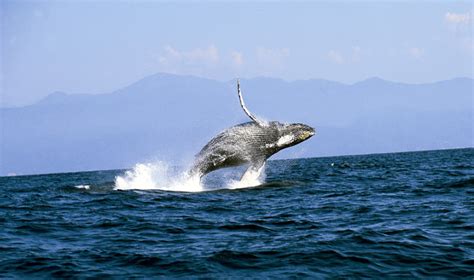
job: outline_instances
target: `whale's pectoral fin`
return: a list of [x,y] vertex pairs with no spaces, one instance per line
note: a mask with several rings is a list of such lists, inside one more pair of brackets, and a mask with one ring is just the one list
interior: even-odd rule
[[250,120],[251,119],[259,125],[262,126],[266,125],[262,121],[257,119],[247,108],[244,102],[240,88],[240,82],[238,78],[237,80],[237,87],[240,104],[245,113],[249,116]]
[[265,165],[265,160],[258,160],[260,161],[252,162],[251,164],[242,176],[241,179],[241,181],[250,180],[257,180],[263,170]]

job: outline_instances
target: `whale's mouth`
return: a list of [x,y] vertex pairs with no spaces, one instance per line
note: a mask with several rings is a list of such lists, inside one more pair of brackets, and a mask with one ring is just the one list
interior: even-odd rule
[[315,131],[312,127],[311,130],[306,130],[302,132],[301,133],[299,136],[300,140],[302,141],[306,140],[315,135]]

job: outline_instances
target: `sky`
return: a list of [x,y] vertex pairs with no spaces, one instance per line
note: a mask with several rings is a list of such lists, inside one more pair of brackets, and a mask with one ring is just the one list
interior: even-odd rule
[[372,77],[408,83],[424,83],[460,77],[473,77],[473,18],[474,8],[472,2],[443,1],[397,2],[320,1],[308,2],[273,1],[257,2],[226,2],[100,1],[4,1],[0,1],[1,32],[0,107],[22,106],[31,104],[56,91],[71,93],[107,93],[128,85],[144,77],[160,72],[197,76],[220,80],[228,80],[238,77],[250,78],[264,76],[293,80],[304,79],[324,79],[352,83]]

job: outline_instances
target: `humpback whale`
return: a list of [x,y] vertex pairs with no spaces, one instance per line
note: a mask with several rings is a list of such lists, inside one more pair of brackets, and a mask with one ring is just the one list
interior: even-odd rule
[[267,122],[259,119],[248,110],[243,99],[240,87],[240,83],[237,79],[237,91],[241,107],[246,114],[252,121],[234,126],[227,129],[222,132],[209,141],[196,156],[194,164],[190,171],[190,175],[197,175],[201,178],[208,173],[221,168],[231,167],[248,164],[249,166],[243,177],[252,172],[259,172],[269,157],[281,150],[295,145],[308,139],[315,134],[315,129],[305,124],[297,123],[289,124],[276,121]]

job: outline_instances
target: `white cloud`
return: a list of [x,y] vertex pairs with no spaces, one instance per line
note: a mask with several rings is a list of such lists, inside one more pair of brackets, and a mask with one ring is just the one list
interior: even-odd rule
[[417,59],[419,59],[423,56],[425,52],[424,49],[416,47],[412,47],[408,49],[408,53],[413,57]]
[[164,52],[158,58],[159,63],[164,65],[173,64],[197,64],[214,65],[219,62],[219,54],[218,50],[213,44],[208,47],[203,49],[199,48],[187,51],[181,51],[174,48],[170,46],[164,46]]
[[219,65],[220,61],[219,50],[213,45],[203,48],[197,48],[189,50],[180,50],[167,44],[159,53],[150,53],[153,59],[153,63],[150,66],[151,71],[160,71],[177,74],[186,74],[202,76],[210,76]]
[[231,54],[232,62],[235,67],[239,67],[243,65],[244,61],[243,60],[243,56],[242,52],[232,51]]
[[450,30],[455,34],[456,38],[456,42],[460,50],[467,53],[472,56],[474,52],[473,42],[472,35],[472,20],[474,16],[474,9],[469,12],[463,13],[457,13],[447,12],[444,18],[447,23]]
[[339,64],[343,64],[345,60],[342,54],[339,52],[335,50],[330,50],[327,55],[328,58],[333,62]]
[[255,64],[250,71],[253,75],[262,76],[277,76],[281,75],[282,71],[285,71],[287,61],[290,54],[290,48],[268,48],[259,46],[255,50]]
[[470,12],[464,14],[460,13],[455,13],[447,12],[445,15],[445,20],[450,23],[457,24],[467,24],[470,22],[471,18],[471,13],[468,13]]
[[227,79],[238,75],[242,75],[246,68],[245,54],[239,50],[222,51],[216,46],[211,44],[210,46],[184,50],[168,45],[162,47],[160,51],[156,52],[151,51],[149,55],[152,58],[149,62],[147,66],[150,72],[154,72],[158,71],[176,74],[194,75],[199,76],[218,79]]
[[258,76],[262,75],[277,76],[286,70],[286,64],[290,55],[290,48],[278,48],[256,47],[254,54],[247,54],[240,50],[236,49],[227,50],[223,51],[214,45],[186,50],[179,49],[171,45],[167,45],[157,52],[150,51],[151,60],[148,65],[149,71],[158,71],[179,74],[195,75],[212,78],[222,79],[226,79],[237,76],[254,75]]
[[357,62],[361,61],[361,55],[362,51],[361,47],[357,46],[354,46],[352,49],[352,60],[353,62]]
[[351,49],[345,52],[340,52],[342,51],[332,49],[327,52],[326,57],[332,62],[336,64],[357,63],[359,63],[362,59],[363,51],[361,47],[359,46],[353,46]]

